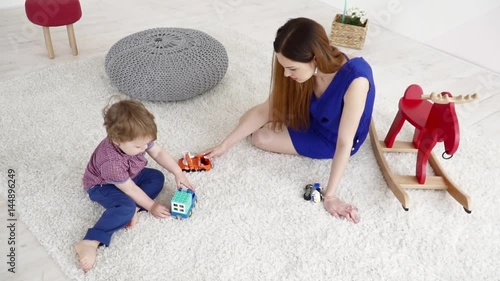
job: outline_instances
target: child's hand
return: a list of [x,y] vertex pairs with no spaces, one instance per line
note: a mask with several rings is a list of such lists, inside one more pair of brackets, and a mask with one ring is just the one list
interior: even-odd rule
[[161,204],[155,201],[153,204],[153,205],[149,211],[154,217],[159,218],[164,218],[170,216],[170,212],[168,208]]
[[181,173],[175,174],[175,178],[177,186],[177,188],[184,186],[194,191],[195,191],[195,186],[192,184],[190,182],[187,178],[185,174],[182,171]]

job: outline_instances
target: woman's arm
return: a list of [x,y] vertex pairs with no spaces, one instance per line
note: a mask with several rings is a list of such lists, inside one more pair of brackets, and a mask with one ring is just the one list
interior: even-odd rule
[[365,78],[361,77],[353,80],[344,97],[344,104],[343,111],[340,122],[336,150],[332,160],[330,175],[326,191],[324,192],[325,206],[330,213],[335,216],[346,217],[357,223],[357,214],[354,214],[348,210],[356,210],[353,207],[340,201],[336,196],[336,190],[347,165],[349,160],[354,138],[363,112],[364,111],[367,94],[369,90],[369,81]]
[[271,118],[270,119],[269,98],[263,103],[255,106],[249,110],[241,117],[237,126],[220,144],[202,153],[208,158],[216,157],[222,155],[234,145],[242,139],[246,137],[254,132],[269,122],[270,122]]

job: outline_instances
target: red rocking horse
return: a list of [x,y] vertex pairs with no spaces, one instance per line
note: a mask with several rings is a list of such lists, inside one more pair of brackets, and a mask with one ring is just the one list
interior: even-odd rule
[[[446,190],[463,206],[466,212],[471,213],[470,198],[451,181],[442,168],[432,151],[438,141],[444,143],[445,151],[441,157],[449,160],[458,149],[460,136],[458,119],[454,107],[455,103],[463,103],[475,100],[478,96],[477,94],[453,97],[449,92],[435,93],[424,95],[420,86],[413,84],[408,87],[399,102],[399,110],[390,128],[384,141],[380,141],[377,136],[376,130],[372,121],[370,128],[370,136],[375,154],[384,176],[389,186],[405,210],[409,211],[409,199],[403,188],[438,189]],[[383,153],[386,152],[417,152],[416,172],[414,176],[392,175]],[[406,120],[415,127],[413,142],[404,142],[395,140]],[[428,161],[437,176],[426,176],[426,168]]]

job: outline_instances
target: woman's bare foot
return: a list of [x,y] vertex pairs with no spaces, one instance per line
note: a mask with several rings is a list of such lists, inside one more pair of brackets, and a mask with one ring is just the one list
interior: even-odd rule
[[83,269],[85,273],[89,271],[94,266],[96,261],[97,249],[100,243],[99,241],[93,240],[83,240],[79,242],[74,247],[79,257],[80,265],[82,269]]
[[138,214],[139,208],[136,208],[136,211],[133,217],[129,223],[125,226],[128,230],[129,229],[133,227],[134,227],[138,220]]

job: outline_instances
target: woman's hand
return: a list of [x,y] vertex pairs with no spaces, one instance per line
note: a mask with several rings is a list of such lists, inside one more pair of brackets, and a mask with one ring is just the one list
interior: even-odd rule
[[202,153],[200,153],[206,157],[206,158],[210,159],[214,157],[218,157],[223,155],[230,149],[224,143],[220,143],[220,144],[212,148],[207,150]]
[[154,217],[159,218],[164,218],[170,216],[170,212],[168,208],[161,204],[155,201],[149,211]]
[[190,182],[187,178],[185,174],[183,172],[179,172],[181,173],[174,174],[177,188],[184,186],[194,191],[195,191],[195,186],[192,184]]
[[326,210],[333,216],[337,218],[345,218],[349,221],[356,223],[360,222],[359,221],[359,216],[357,212],[358,210],[357,208],[340,200],[338,197],[334,196],[323,197],[323,204]]

